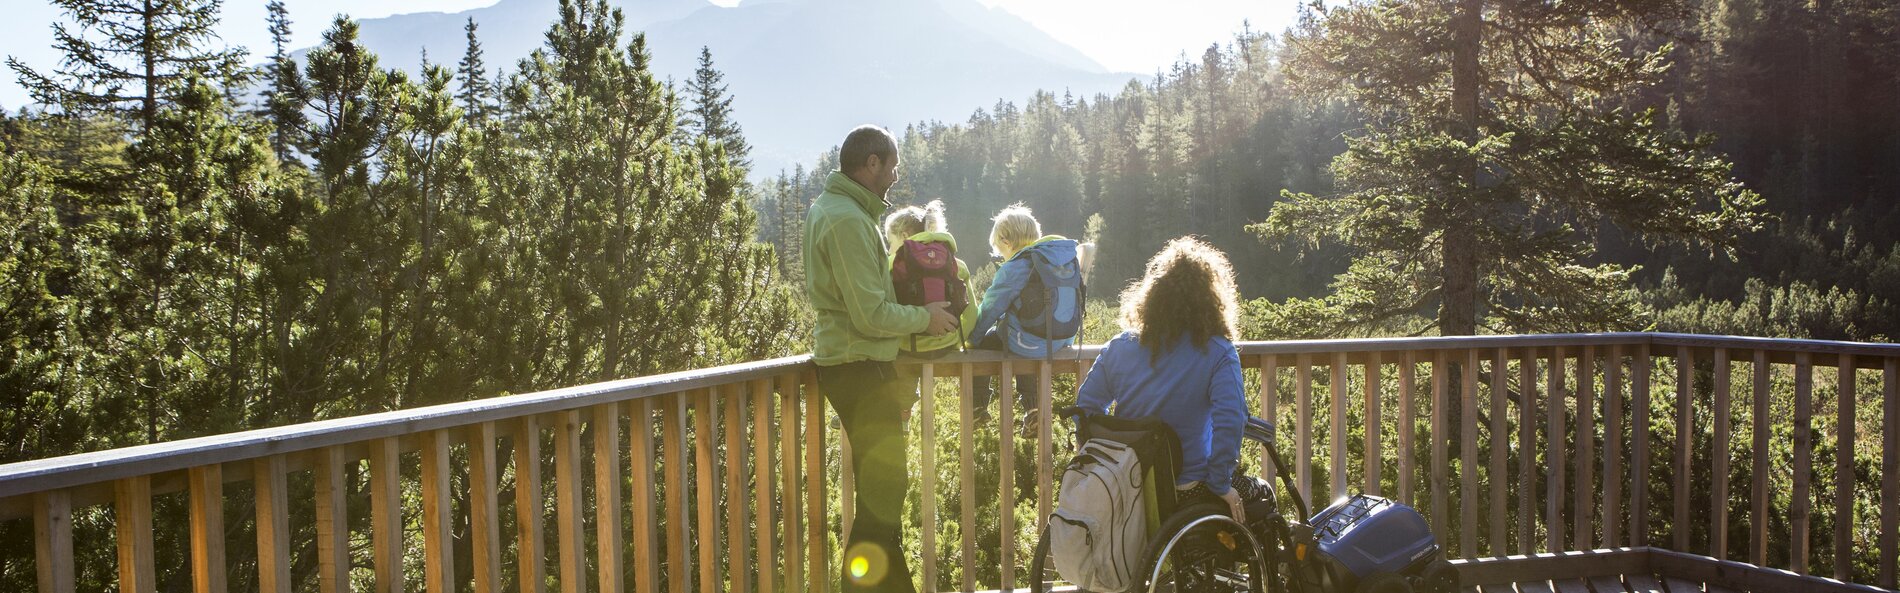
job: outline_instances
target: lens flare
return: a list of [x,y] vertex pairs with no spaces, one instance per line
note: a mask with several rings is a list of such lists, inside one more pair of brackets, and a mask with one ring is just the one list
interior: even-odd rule
[[860,542],[851,546],[846,552],[846,577],[853,583],[863,586],[873,586],[883,581],[890,572],[890,555],[880,546],[867,542]]

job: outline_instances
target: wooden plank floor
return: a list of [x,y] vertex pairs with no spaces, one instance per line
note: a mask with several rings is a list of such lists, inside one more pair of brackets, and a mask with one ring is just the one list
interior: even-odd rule
[[1588,551],[1452,561],[1462,583],[1460,593],[1873,593],[1884,590],[1819,577],[1799,575],[1785,571],[1654,548],[1621,548]]

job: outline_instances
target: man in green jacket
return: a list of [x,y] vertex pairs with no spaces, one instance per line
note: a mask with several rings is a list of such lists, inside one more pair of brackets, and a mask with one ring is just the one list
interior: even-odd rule
[[901,549],[901,517],[909,480],[901,416],[917,400],[913,386],[900,378],[893,364],[901,340],[915,333],[938,335],[954,330],[957,322],[943,301],[920,307],[897,304],[883,237],[876,224],[889,205],[884,196],[897,179],[898,154],[895,139],[883,128],[867,125],[852,130],[840,148],[840,170],[830,173],[825,190],[810,206],[803,252],[807,296],[815,312],[813,353],[819,389],[835,411],[852,446],[851,464],[858,483],[854,523],[846,542],[841,592],[852,593],[863,591],[914,593],[915,588]]

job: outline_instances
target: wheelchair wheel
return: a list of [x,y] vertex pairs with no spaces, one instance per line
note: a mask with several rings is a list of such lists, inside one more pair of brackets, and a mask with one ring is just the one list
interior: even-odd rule
[[1188,506],[1176,512],[1163,522],[1145,557],[1151,574],[1147,575],[1149,593],[1267,593],[1267,579],[1263,546],[1248,529],[1228,516],[1224,505],[1202,503]]
[[1069,585],[1060,578],[1050,561],[1050,546],[1048,530],[1046,526],[1040,530],[1034,552],[1029,565],[1029,593],[1048,593],[1056,588]]

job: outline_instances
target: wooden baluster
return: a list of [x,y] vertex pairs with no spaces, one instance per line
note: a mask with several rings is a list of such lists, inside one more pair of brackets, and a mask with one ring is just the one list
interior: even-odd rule
[[212,464],[188,468],[188,486],[190,533],[192,556],[193,584],[195,593],[223,593],[227,592],[225,557],[225,534],[223,500],[223,478],[221,465]]
[[1838,420],[1836,424],[1836,480],[1834,496],[1835,508],[1834,550],[1835,554],[1833,575],[1836,580],[1847,581],[1851,575],[1853,546],[1852,542],[1854,482],[1857,389],[1856,380],[1856,362],[1852,355],[1843,353],[1837,359],[1837,392]]
[[[780,378],[782,404],[780,408],[781,504],[783,515],[782,521],[786,523],[785,540],[784,575],[786,582],[784,589],[787,593],[802,593],[805,589],[804,571],[805,567],[804,513],[800,509],[800,477],[803,473],[800,467],[800,390],[802,383],[798,375],[788,374]],[[821,529],[820,525],[813,525],[812,529]],[[819,554],[823,551],[812,551]]]
[[855,516],[855,472],[850,462],[853,452],[851,442],[847,435],[840,434],[840,456],[844,460],[840,465],[840,493],[841,533],[848,539],[853,527]]
[[1546,414],[1546,461],[1547,465],[1546,482],[1546,544],[1548,552],[1560,552],[1565,550],[1564,523],[1562,516],[1562,509],[1565,495],[1566,465],[1565,448],[1567,419],[1565,383],[1567,366],[1565,349],[1560,346],[1554,348],[1546,374],[1547,409]]
[[[591,417],[595,494],[593,504],[595,510],[597,575],[599,591],[603,593],[620,593],[624,592],[623,569],[624,534],[620,520],[621,505],[619,442],[620,403],[609,402],[592,406]],[[640,429],[636,426],[630,425],[629,431]]]
[[689,552],[687,538],[690,529],[685,481],[687,459],[685,429],[686,394],[682,392],[661,396],[661,438],[664,498],[664,537],[666,556],[665,573],[668,592],[673,593],[685,593],[692,590],[693,573],[687,565]]
[[580,435],[582,420],[579,410],[567,410],[560,413],[554,428],[555,460],[556,537],[559,556],[559,578],[563,593],[582,593],[586,592],[584,549],[583,516],[580,481],[582,472]]
[[922,574],[921,593],[937,593],[937,580],[938,574],[936,550],[937,521],[936,468],[936,451],[937,445],[934,407],[935,379],[935,364],[921,364],[918,410],[920,429],[920,440],[919,447],[921,459],[920,507],[922,562],[920,567]]
[[824,404],[814,373],[806,373],[805,378],[807,384],[804,425],[807,490],[807,523],[812,527],[807,531],[810,569],[807,575],[809,592],[820,593],[828,590],[830,552],[827,544],[830,524],[825,514],[827,504],[824,469]]
[[1623,512],[1622,501],[1622,487],[1626,477],[1623,470],[1623,414],[1624,410],[1622,385],[1623,349],[1622,345],[1612,345],[1609,358],[1605,365],[1605,428],[1603,461],[1604,465],[1604,476],[1602,489],[1603,511],[1603,547],[1608,548],[1617,547],[1624,541],[1622,531]]
[[1595,524],[1601,516],[1595,512],[1594,495],[1596,490],[1594,470],[1595,418],[1596,413],[1595,390],[1595,350],[1593,346],[1585,346],[1576,366],[1576,390],[1575,480],[1573,499],[1573,548],[1579,550],[1594,549]]
[[[452,502],[448,435],[442,429],[422,434],[421,455],[422,459],[420,485],[423,507],[421,520],[425,554],[424,569],[425,585],[430,593],[456,590],[451,511]],[[578,527],[578,520],[571,525]]]
[[1710,524],[1710,556],[1719,559],[1727,559],[1728,541],[1727,533],[1728,525],[1729,483],[1731,422],[1730,373],[1731,368],[1730,353],[1727,349],[1716,348],[1714,354],[1712,391],[1714,426],[1712,447],[1712,472],[1710,506],[1712,514]]
[[[283,455],[272,455],[253,460],[254,503],[256,507],[256,526],[259,593],[290,593],[293,584],[290,579],[290,535],[288,523],[287,461]],[[70,587],[63,589],[56,587],[50,591],[70,591]],[[50,590],[43,586],[42,592]]]
[[[778,517],[773,500],[774,445],[772,419],[772,386],[769,379],[752,382],[752,392],[754,480],[754,513],[757,529],[754,535],[758,552],[757,582],[759,593],[775,593],[778,571],[775,531],[778,525]],[[644,589],[639,593],[654,593]]]
[[1809,352],[1796,353],[1793,443],[1793,489],[1789,518],[1792,530],[1790,546],[1790,570],[1798,574],[1808,574],[1810,512],[1812,507],[1810,485],[1812,458],[1812,361]]
[[[65,489],[34,493],[33,498],[37,582],[39,593],[73,593],[76,587],[72,530],[71,496]],[[260,520],[260,533],[267,529]],[[282,547],[270,551],[280,552]]]
[[[1051,511],[1054,479],[1053,472],[1053,426],[1055,421],[1053,407],[1053,366],[1047,359],[1039,365],[1037,392],[1038,419],[1037,432],[1037,508],[1035,528],[1039,528]],[[1031,575],[1031,579],[1039,579],[1041,575]],[[1083,376],[1077,375],[1078,386]]]
[[[1276,426],[1276,441],[1278,429],[1281,425],[1277,410],[1277,358],[1273,355],[1269,354],[1261,356],[1260,371],[1260,382],[1261,416]],[[1262,470],[1261,477],[1273,484],[1279,470],[1284,472],[1284,468],[1275,468],[1270,454],[1264,446],[1261,452],[1260,466]]]
[[1630,547],[1647,546],[1649,529],[1648,493],[1650,458],[1649,444],[1650,384],[1653,358],[1649,345],[1645,344],[1637,347],[1633,361],[1636,366],[1632,378],[1632,454],[1633,462],[1630,481],[1631,495],[1631,520]]
[[1460,404],[1458,411],[1461,420],[1460,445],[1460,470],[1461,522],[1459,550],[1464,557],[1476,557],[1481,552],[1478,543],[1479,492],[1478,477],[1480,462],[1478,456],[1478,425],[1477,382],[1479,366],[1478,351],[1468,349],[1460,370]]
[[1769,441],[1771,432],[1770,397],[1771,370],[1765,350],[1754,350],[1752,358],[1752,384],[1753,394],[1751,418],[1753,435],[1752,454],[1753,461],[1750,521],[1751,525],[1751,538],[1749,562],[1761,566],[1767,566],[1767,559],[1769,513],[1770,458]]
[[999,432],[998,502],[999,562],[999,589],[1013,589],[1014,563],[1014,465],[1015,449],[1013,440],[1016,429],[1014,422],[1014,370],[1010,361],[1006,359],[1001,364],[1001,371],[997,377]]
[[[961,561],[966,568],[975,562],[975,530],[969,527],[975,525],[975,512],[976,496],[974,488],[975,476],[972,458],[974,447],[973,369],[971,363],[959,363],[960,391],[960,437],[959,444],[960,464],[961,514],[959,528],[961,535]],[[974,570],[965,569],[963,573],[962,592],[976,591]]]
[[517,573],[520,593],[540,593],[544,590],[545,550],[544,530],[545,504],[541,482],[541,429],[536,416],[528,415],[520,418],[516,424],[513,439],[513,472],[515,484],[517,527]]
[[745,531],[749,521],[745,497],[745,473],[746,453],[744,431],[745,405],[748,397],[743,384],[735,383],[723,386],[722,401],[725,448],[723,458],[725,485],[724,489],[727,563],[727,581],[733,593],[747,593],[751,592],[749,575],[750,559],[750,546]]
[[1490,525],[1487,552],[1490,556],[1499,557],[1507,555],[1508,520],[1507,513],[1507,453],[1510,447],[1507,408],[1507,380],[1508,366],[1506,349],[1501,347],[1495,350],[1491,365],[1490,461],[1487,474],[1490,489],[1489,510]]
[[1441,350],[1433,352],[1431,384],[1431,440],[1430,444],[1431,466],[1430,486],[1431,490],[1430,513],[1432,531],[1443,541],[1450,539],[1449,515],[1447,498],[1449,465],[1447,444],[1449,428],[1449,396],[1448,392],[1449,372],[1448,352]]
[[1377,352],[1369,352],[1364,371],[1364,393],[1366,410],[1365,427],[1364,479],[1363,492],[1370,495],[1380,495],[1382,478],[1382,436],[1383,426],[1381,392],[1381,354]]
[[1319,506],[1312,496],[1311,460],[1313,455],[1311,427],[1312,421],[1312,398],[1311,355],[1301,353],[1296,359],[1296,446],[1295,461],[1297,484],[1301,496]]
[[1674,550],[1689,550],[1690,519],[1689,512],[1693,432],[1694,353],[1687,347],[1679,347],[1677,358],[1678,380],[1676,394],[1676,443],[1673,492],[1674,514],[1671,526]]
[[400,593],[404,588],[404,536],[400,476],[400,444],[397,436],[374,440],[370,446],[370,497],[372,518],[370,538],[372,543],[372,561],[374,565],[375,589],[378,593]]
[[500,549],[501,545],[498,492],[497,428],[493,422],[483,422],[470,427],[468,443],[470,540],[472,553],[472,569],[475,593],[495,593],[501,590]]
[[1896,589],[1897,556],[1900,556],[1900,359],[1889,357],[1883,359],[1882,390],[1883,412],[1882,435],[1882,487],[1880,501],[1881,528],[1878,537],[1878,586],[1889,589]]
[[317,451],[314,470],[319,589],[320,593],[346,593],[349,589],[348,573],[350,568],[346,503],[346,487],[342,446],[331,446]]
[[121,593],[152,593],[156,590],[154,560],[150,475],[116,479],[114,486],[119,586]]
[[[648,397],[629,401],[628,437],[630,486],[628,491],[633,549],[633,583],[636,593],[658,593],[660,586],[660,528],[657,523],[655,459],[653,436],[655,404],[659,398]],[[759,491],[769,497],[771,482],[769,477],[759,480]],[[761,532],[770,535],[772,524],[761,522]],[[769,590],[771,580],[761,580],[761,591]],[[770,465],[769,452],[761,457],[761,464]],[[761,421],[762,430],[769,430],[769,424]],[[769,436],[760,438],[769,442]],[[762,520],[769,515],[761,515]]]
[[714,419],[716,415],[713,387],[696,392],[696,401],[693,417],[694,430],[693,439],[695,454],[693,463],[696,477],[694,485],[697,529],[693,532],[698,551],[699,589],[702,593],[718,593],[721,582],[718,575],[719,535],[721,530],[717,520],[717,481],[715,477],[715,453],[716,437]]
[[1413,395],[1417,362],[1416,351],[1407,350],[1404,354],[1399,370],[1399,393],[1398,408],[1395,412],[1395,421],[1398,431],[1398,464],[1397,491],[1400,502],[1415,507],[1416,459],[1417,450],[1414,444],[1416,409]]
[[1347,445],[1346,417],[1347,413],[1346,398],[1347,388],[1345,352],[1338,352],[1331,357],[1329,384],[1331,400],[1331,434],[1327,437],[1330,445],[1331,483],[1331,499],[1337,499],[1346,495],[1348,466],[1346,457]]
[[1519,461],[1518,465],[1519,495],[1517,518],[1519,531],[1517,553],[1527,555],[1537,552],[1534,537],[1537,513],[1536,491],[1538,478],[1535,461],[1536,457],[1537,428],[1535,417],[1538,408],[1536,378],[1536,352],[1534,348],[1524,348],[1519,351],[1519,386],[1522,398],[1519,407]]

